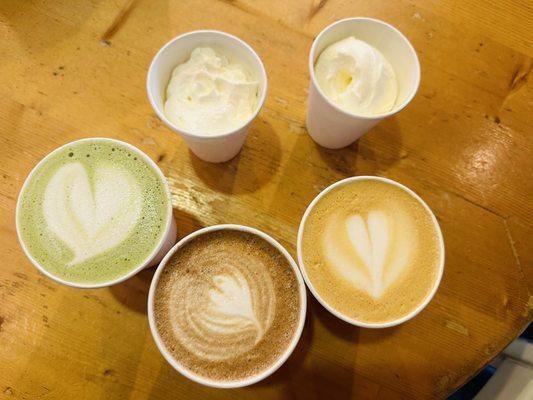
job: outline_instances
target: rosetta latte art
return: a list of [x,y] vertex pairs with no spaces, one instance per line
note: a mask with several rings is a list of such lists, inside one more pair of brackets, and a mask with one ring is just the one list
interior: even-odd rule
[[[211,361],[219,361],[240,355],[252,349],[262,340],[274,319],[276,298],[273,284],[267,267],[252,256],[244,254],[237,259],[220,252],[213,255],[206,255],[199,264],[191,268],[189,273],[179,277],[172,288],[171,293],[170,320],[175,336],[183,346],[198,357]],[[201,272],[208,267],[216,271],[207,276]]]
[[358,288],[365,291],[374,298],[378,298],[384,294],[389,286],[394,283],[408,263],[413,239],[399,232],[399,228],[404,232],[409,230],[410,221],[399,213],[386,213],[382,211],[371,211],[364,215],[333,216],[327,225],[324,237],[324,247],[326,256],[336,272],[344,279]]
[[60,167],[50,180],[45,190],[43,205],[43,211],[48,228],[74,253],[74,257],[66,266],[74,266],[115,247],[127,238],[139,219],[141,212],[141,191],[134,177],[126,170],[116,165],[108,164],[102,164],[95,168],[90,176],[84,166],[76,161]]

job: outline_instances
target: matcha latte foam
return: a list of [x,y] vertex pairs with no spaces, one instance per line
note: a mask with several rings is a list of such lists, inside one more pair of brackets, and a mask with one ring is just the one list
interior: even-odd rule
[[154,163],[145,155],[132,146],[110,139],[84,139],[66,145],[54,151],[39,163],[30,174],[20,194],[17,209],[17,227],[20,240],[28,256],[50,276],[64,282],[86,286],[102,285],[125,277],[147,263],[161,246],[171,219],[170,196],[163,176]]

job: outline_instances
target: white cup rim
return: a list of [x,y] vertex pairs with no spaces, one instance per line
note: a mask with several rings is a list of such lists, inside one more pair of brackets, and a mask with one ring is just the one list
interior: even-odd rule
[[[133,276],[146,267],[159,252],[165,243],[167,237],[171,229],[173,216],[170,188],[164,175],[158,166],[149,156],[139,149],[131,144],[117,139],[101,137],[92,137],[72,141],[60,146],[49,153],[36,164],[26,178],[20,190],[17,201],[16,212],[16,229],[19,242],[26,256],[39,271],[49,278],[59,283],[72,287],[86,289],[91,289],[111,286],[122,282]],[[22,194],[33,176],[48,159],[65,148],[85,141],[104,141],[116,143],[127,148],[137,154],[144,159],[161,178],[166,190],[167,198],[167,218],[165,230],[158,244],[143,263],[123,276],[107,282],[91,284],[87,283],[70,282],[59,277],[46,270],[30,253],[21,235],[21,230],[19,224],[19,215],[20,211]]]
[[[421,312],[429,303],[433,298],[437,291],[443,276],[445,259],[445,251],[443,235],[439,224],[433,212],[424,200],[410,188],[398,182],[388,178],[365,175],[345,178],[332,184],[320,192],[312,201],[307,208],[300,222],[297,239],[297,253],[298,261],[302,275],[309,289],[314,296],[327,310],[340,319],[353,325],[366,328],[385,328],[395,326],[405,322],[413,318]],[[302,245],[304,227],[308,217],[314,207],[322,197],[337,187],[351,183],[364,180],[375,180],[391,184],[405,191],[417,200],[428,212],[431,218],[437,233],[440,253],[437,277],[430,292],[422,302],[413,310],[400,318],[382,323],[374,323],[364,322],[350,317],[330,306],[320,295],[313,285],[307,274],[303,260]]]
[[[260,57],[250,45],[243,40],[229,33],[217,30],[195,30],[178,35],[169,41],[158,50],[151,63],[148,70],[146,83],[148,98],[153,109],[157,115],[171,130],[176,131],[186,137],[207,141],[211,139],[219,139],[231,136],[238,132],[244,127],[251,123],[258,115],[264,104],[268,89],[268,81],[266,71],[263,63]],[[157,104],[154,97],[151,82],[155,67],[165,50],[176,42],[182,40],[187,37],[196,35],[207,34],[205,33],[219,35],[234,41],[246,49],[257,62],[260,70],[260,76],[259,78],[262,82],[264,88],[256,105],[255,110],[245,122],[228,132],[217,134],[207,136],[190,132],[182,128],[177,126],[169,120]]]
[[[267,234],[255,228],[234,224],[222,224],[206,227],[198,230],[186,236],[176,243],[163,259],[157,269],[152,279],[148,297],[148,319],[151,332],[158,349],[166,360],[175,370],[191,380],[206,386],[217,388],[236,388],[251,385],[265,379],[281,367],[290,356],[295,348],[299,341],[304,327],[307,307],[306,287],[297,264],[285,248],[277,241]],[[201,235],[218,230],[235,230],[247,232],[257,235],[268,242],[284,255],[289,262],[294,272],[299,285],[300,309],[299,321],[295,331],[291,342],[282,355],[267,369],[261,373],[243,380],[224,382],[213,380],[194,374],[182,366],[167,350],[158,332],[153,313],[154,300],[155,292],[160,276],[168,261],[178,249],[193,239]]]
[[[420,64],[416,51],[405,35],[394,26],[384,21],[378,19],[367,17],[352,17],[336,21],[329,25],[320,32],[313,41],[309,55],[309,71],[312,82],[320,95],[329,105],[339,112],[345,115],[365,120],[380,120],[396,114],[405,108],[412,100],[416,94],[419,88],[421,75]],[[408,48],[416,63],[416,82],[410,94],[401,104],[397,105],[391,110],[387,112],[373,115],[363,115],[346,111],[335,104],[325,95],[317,81],[314,69],[316,48],[321,39],[326,32],[347,21],[369,21],[376,24],[393,31],[404,41]]]

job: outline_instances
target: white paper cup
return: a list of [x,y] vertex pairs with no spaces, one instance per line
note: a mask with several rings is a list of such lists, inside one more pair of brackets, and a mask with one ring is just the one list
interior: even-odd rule
[[[304,327],[307,301],[305,286],[300,271],[292,257],[282,245],[274,239],[265,233],[257,229],[245,226],[232,224],[224,224],[203,228],[190,234],[179,241],[167,254],[157,269],[151,283],[148,299],[148,315],[149,323],[152,335],[157,346],[163,356],[174,369],[186,377],[200,384],[217,388],[236,388],[250,385],[259,382],[274,373],[291,355],[299,340]],[[243,380],[227,382],[223,382],[212,380],[196,375],[185,368],[169,353],[158,332],[154,318],[154,300],[155,292],[160,276],[168,261],[180,248],[193,239],[201,235],[218,230],[237,230],[251,233],[256,235],[268,242],[283,254],[290,264],[296,276],[299,287],[299,297],[301,306],[298,325],[294,334],[292,341],[280,358],[270,367],[266,370],[256,375]]]
[[[172,130],[180,135],[194,154],[205,161],[217,163],[227,161],[236,156],[244,144],[250,125],[261,109],[267,94],[267,76],[261,59],[249,45],[240,39],[227,33],[213,30],[200,30],[183,34],[173,39],[161,48],[155,56],[148,71],[147,82],[147,91],[149,100],[158,117]],[[169,121],[164,112],[164,105],[166,97],[166,91],[173,69],[180,64],[188,60],[193,50],[199,46],[215,46],[224,50],[247,65],[252,73],[259,83],[259,98],[254,112],[243,125],[228,133],[213,135],[201,135],[185,131]]]
[[[299,266],[305,281],[309,289],[316,299],[330,312],[337,317],[353,325],[368,328],[385,328],[395,326],[405,322],[413,318],[421,312],[433,298],[440,284],[444,270],[445,254],[444,242],[440,226],[434,214],[427,204],[413,191],[407,187],[397,182],[387,178],[372,176],[357,176],[341,180],[331,185],[318,194],[308,206],[301,220],[298,233],[297,242],[297,253]],[[302,246],[302,241],[304,229],[307,219],[314,207],[322,197],[334,189],[340,186],[363,180],[372,180],[384,182],[395,186],[405,191],[417,200],[427,211],[430,215],[432,220],[438,237],[440,252],[437,277],[430,292],[421,304],[408,314],[400,318],[382,323],[370,323],[357,320],[346,315],[340,312],[331,306],[322,298],[313,285],[306,272],[306,268],[303,261]]]
[[[404,108],[416,94],[420,80],[420,66],[415,50],[405,36],[394,27],[382,21],[369,18],[349,18],[335,22],[323,30],[315,39],[310,50],[309,60],[310,85],[308,98],[307,125],[308,132],[315,142],[324,147],[334,149],[345,147],[352,143],[383,119],[395,114]],[[380,51],[391,64],[395,72],[398,84],[398,95],[394,108],[389,112],[373,116],[365,116],[353,114],[343,110],[331,102],[324,94],[319,86],[315,76],[314,65],[323,50],[330,45],[349,36],[353,36],[368,43]]]
[[[172,212],[171,195],[169,186],[165,177],[155,162],[146,154],[131,144],[114,139],[106,138],[86,138],[68,143],[56,149],[43,158],[33,169],[26,179],[21,189],[17,203],[16,214],[16,226],[19,242],[26,255],[35,267],[42,273],[56,282],[69,286],[79,288],[97,288],[110,286],[117,284],[126,280],[145,268],[151,267],[159,263],[164,256],[176,241],[177,233],[177,229]],[[51,157],[62,149],[84,141],[102,141],[113,142],[125,147],[134,152],[146,161],[161,178],[165,185],[168,204],[168,216],[165,222],[165,233],[148,258],[144,262],[122,277],[107,282],[95,284],[80,283],[67,281],[54,275],[48,271],[36,260],[31,255],[22,238],[18,215],[20,211],[22,193],[26,187],[30,179],[47,159]]]

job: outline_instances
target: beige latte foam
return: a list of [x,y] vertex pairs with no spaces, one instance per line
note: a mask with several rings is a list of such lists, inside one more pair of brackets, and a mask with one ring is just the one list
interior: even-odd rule
[[365,323],[383,323],[401,318],[417,308],[429,295],[438,276],[440,256],[439,237],[430,214],[418,200],[401,188],[385,182],[373,180],[363,180],[349,183],[335,188],[326,194],[315,204],[305,223],[302,240],[302,256],[308,278],[321,297],[334,309],[351,318]]
[[199,376],[216,381],[236,381],[257,375],[275,363],[291,343],[299,321],[300,306],[298,281],[290,264],[280,252],[263,239],[250,233],[232,230],[222,230],[201,235],[185,245],[170,259],[162,273],[154,296],[154,316],[159,334],[170,353],[182,366]]

